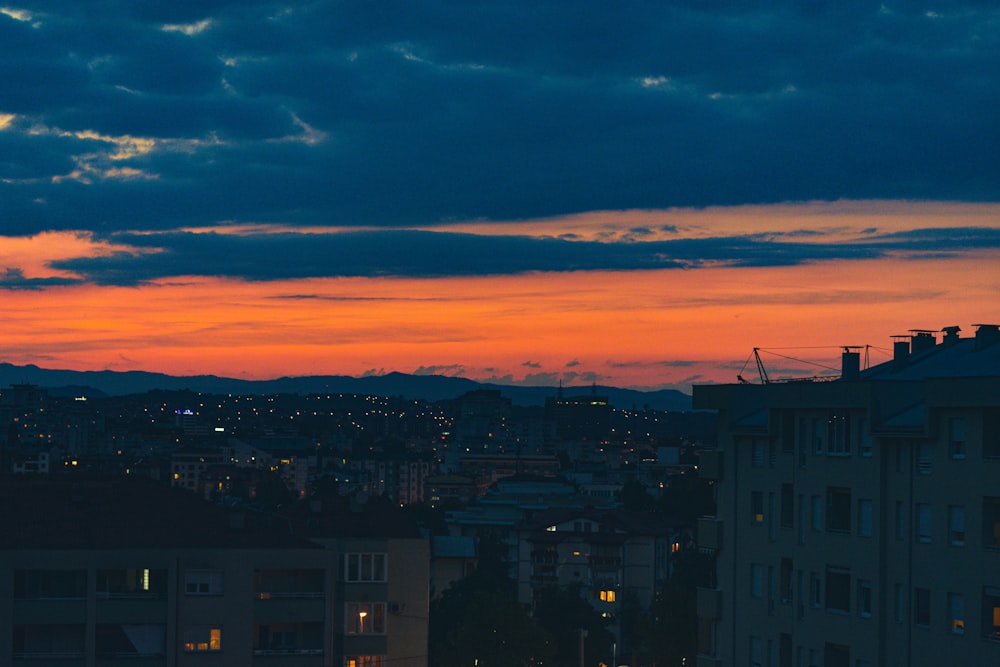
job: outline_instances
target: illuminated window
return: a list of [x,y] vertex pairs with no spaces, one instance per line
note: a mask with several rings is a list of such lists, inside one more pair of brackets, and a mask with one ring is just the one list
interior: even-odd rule
[[138,597],[158,598],[165,596],[167,579],[166,570],[151,570],[147,568],[141,569],[103,570],[97,570],[96,591],[98,598],[115,598]]
[[183,647],[185,652],[216,652],[221,651],[221,628],[209,626],[189,626],[183,630]]
[[344,580],[350,582],[383,582],[387,580],[386,553],[349,553],[344,556]]
[[599,600],[606,602],[615,602],[616,598],[616,592],[613,590],[599,590]]
[[362,655],[360,656],[349,656],[345,657],[345,667],[384,667],[385,656],[379,655]]
[[1000,588],[986,586],[983,590],[982,620],[983,635],[988,638],[996,640],[1000,640]]
[[762,492],[755,492],[751,492],[751,522],[755,524],[761,524],[764,520],[763,497]]
[[345,632],[350,635],[359,634],[384,634],[386,630],[386,604],[382,602],[348,602],[345,606]]
[[949,627],[950,632],[954,634],[964,634],[965,621],[964,608],[964,597],[960,594],[952,593],[948,593],[948,601]]

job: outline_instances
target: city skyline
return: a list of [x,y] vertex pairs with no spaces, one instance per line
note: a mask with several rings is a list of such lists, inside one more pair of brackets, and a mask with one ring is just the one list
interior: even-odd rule
[[0,8],[0,219],[1,361],[75,370],[139,370],[263,379],[289,375],[431,373],[527,384],[590,384],[690,390],[692,382],[732,382],[755,346],[819,364],[775,363],[774,372],[795,377],[836,367],[842,345],[873,345],[873,364],[888,358],[892,334],[1000,320],[1000,157],[997,12],[971,2],[917,10],[904,6],[743,9],[739,3],[719,3],[708,9],[676,3],[637,8],[474,4],[460,7],[379,3],[123,3],[111,1],[76,8],[31,1]]

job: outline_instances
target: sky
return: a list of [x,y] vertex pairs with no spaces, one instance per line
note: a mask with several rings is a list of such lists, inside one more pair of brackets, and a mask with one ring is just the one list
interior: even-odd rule
[[869,346],[872,364],[887,359],[894,334],[1000,322],[1000,10],[994,2],[725,1],[545,2],[154,0],[35,1],[0,8],[0,362],[77,370],[136,370],[260,379],[299,375],[443,374],[494,382],[682,389],[756,375],[750,355],[757,346],[772,377],[835,373],[843,345]]

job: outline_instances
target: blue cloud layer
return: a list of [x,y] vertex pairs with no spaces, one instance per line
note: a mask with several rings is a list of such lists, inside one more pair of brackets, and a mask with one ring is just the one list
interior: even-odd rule
[[[0,115],[14,115],[0,132],[0,235],[20,235],[51,229],[82,229],[107,234],[128,230],[164,230],[234,221],[316,225],[413,225],[460,219],[514,219],[599,210],[814,200],[890,198],[997,201],[1000,181],[1000,9],[982,2],[899,3],[776,3],[768,9],[741,1],[639,3],[326,1],[287,5],[274,2],[58,2],[34,0],[0,16]],[[653,246],[639,251],[522,239],[489,241],[490,245],[522,244],[527,260],[512,252],[497,252],[516,270],[656,263]],[[335,255],[342,246],[367,253],[386,243],[424,244],[459,272],[499,271],[478,239],[398,233],[377,238],[357,235],[322,241]],[[158,262],[196,263],[220,239],[176,237],[139,272],[134,257],[73,263],[96,276],[163,274]],[[412,267],[410,253],[385,247],[378,272],[428,274],[433,266]],[[281,243],[300,260],[276,273],[316,266],[307,244],[293,238]],[[249,259],[257,253],[256,240],[227,240]],[[699,254],[674,245],[666,262]],[[151,141],[130,149],[128,138]]]
[[[1000,229],[982,228],[926,229],[900,234],[873,235],[853,242],[789,242],[771,234],[640,242],[629,240],[609,243],[515,236],[491,236],[435,231],[387,230],[345,232],[328,234],[264,233],[243,235],[179,232],[137,235],[129,233],[112,234],[108,239],[117,245],[134,247],[135,252],[121,252],[105,257],[78,258],[54,262],[53,267],[79,274],[82,280],[104,284],[131,285],[171,276],[194,275],[260,280],[350,276],[432,277],[511,274],[537,271],[632,270],[691,268],[722,263],[731,266],[782,266],[837,259],[869,259],[904,253],[925,257],[928,253],[943,254],[1000,248]],[[26,287],[21,280],[15,286]]]

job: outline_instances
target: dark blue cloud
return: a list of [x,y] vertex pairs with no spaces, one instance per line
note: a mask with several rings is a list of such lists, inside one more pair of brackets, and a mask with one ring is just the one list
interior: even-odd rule
[[[1000,176],[1000,45],[996,9],[987,3],[839,3],[657,2],[499,2],[320,1],[285,5],[274,2],[65,2],[27,0],[28,21],[0,15],[0,114],[17,114],[18,120],[0,132],[0,166],[0,234],[33,233],[47,229],[151,230],[234,221],[327,225],[409,225],[470,218],[524,218],[597,210],[846,199],[998,200]],[[114,145],[57,135],[87,130],[111,137],[126,135],[154,140],[154,149],[109,163]],[[86,185],[67,178],[80,163],[93,169]],[[138,170],[144,177],[122,178],[113,166]]]
[[[239,235],[214,233],[110,234],[105,240],[136,249],[104,257],[78,258],[54,262],[53,267],[79,274],[83,279],[97,283],[130,285],[163,278],[187,275],[217,276],[256,280],[348,276],[384,276],[427,277],[510,274],[548,271],[686,269],[721,263],[730,266],[784,266],[841,259],[871,259],[906,252],[920,256],[996,248],[1000,249],[1000,228],[924,229],[905,234],[889,234],[852,242],[788,242],[771,235],[756,235],[640,242],[629,239],[613,243],[513,236],[489,236],[457,233],[401,230],[368,231],[327,234],[278,233]],[[293,295],[288,298],[306,298],[310,295]]]

